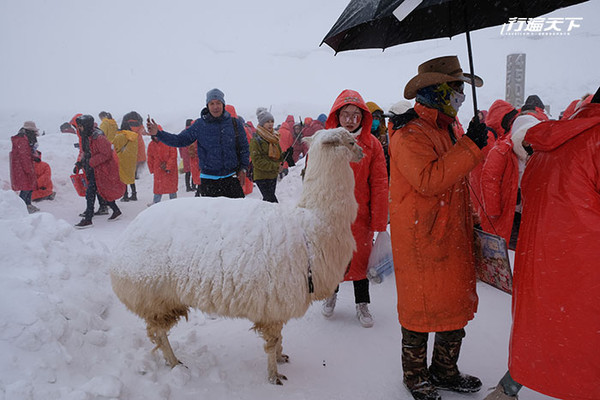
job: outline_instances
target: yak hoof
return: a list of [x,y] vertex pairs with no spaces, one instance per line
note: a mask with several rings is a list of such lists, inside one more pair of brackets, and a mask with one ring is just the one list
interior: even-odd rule
[[277,362],[281,364],[282,363],[289,363],[289,356],[285,354],[281,354],[277,359]]
[[284,375],[280,374],[276,374],[275,376],[269,378],[269,382],[272,384],[279,385],[283,385],[282,379],[283,380],[287,380],[287,377]]
[[180,365],[184,367],[190,369],[180,361],[177,358],[174,363],[167,361],[167,363],[171,368],[175,368],[175,367]]

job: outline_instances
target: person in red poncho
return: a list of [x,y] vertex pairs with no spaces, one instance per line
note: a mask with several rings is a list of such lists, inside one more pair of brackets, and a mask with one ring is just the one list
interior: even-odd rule
[[[359,206],[357,217],[351,228],[357,247],[348,270],[345,275],[344,280],[353,282],[357,317],[363,327],[373,327],[373,319],[368,309],[370,301],[369,288],[369,282],[366,276],[368,260],[373,244],[374,232],[381,232],[387,230],[388,212],[388,184],[386,163],[382,146],[379,140],[371,134],[372,115],[360,94],[353,90],[345,90],[336,98],[325,124],[325,129],[332,129],[340,126],[357,135],[357,143],[363,149],[364,157],[360,162],[352,164],[355,180],[355,196]],[[325,317],[331,317],[336,304],[337,290],[324,302],[322,312]]]
[[152,205],[161,201],[163,194],[168,194],[171,200],[177,198],[178,181],[177,158],[177,149],[166,145],[162,143],[154,136],[152,136],[147,151],[147,159],[149,171],[154,177],[154,186],[153,190],[154,194],[153,203],[148,204],[148,206]]
[[38,211],[40,209],[31,204],[32,196],[32,192],[37,189],[37,184],[34,163],[37,157],[37,141],[38,129],[33,121],[26,121],[23,126],[16,135],[11,137],[12,145],[12,149],[9,155],[10,163],[10,177],[12,190],[19,191],[19,197],[25,202],[27,209],[30,214]]
[[86,191],[86,202],[87,206],[82,219],[75,227],[79,229],[91,227],[94,214],[94,204],[97,193],[104,199],[113,212],[108,221],[114,221],[122,214],[115,202],[125,190],[125,186],[119,178],[118,158],[111,144],[100,129],[94,126],[94,118],[90,115],[82,115],[76,118],[76,125],[81,138],[81,160],[77,162],[74,173],[83,168],[88,184]]
[[514,250],[516,246],[522,212],[520,185],[527,161],[532,153],[532,149],[524,139],[527,130],[548,118],[544,111],[543,101],[536,95],[531,95],[527,99],[520,112],[512,124],[510,131],[489,150],[480,174],[480,200],[484,206],[485,216],[481,216],[481,225],[485,231],[496,234],[504,238],[510,249]]
[[[509,351],[509,370],[514,380],[527,387],[553,397],[569,400],[582,399],[600,399],[600,282],[600,88],[590,102],[567,120],[542,122],[527,131],[525,139],[533,147],[534,153],[526,167],[522,180],[523,216],[515,257],[513,303],[513,321]],[[500,384],[497,399],[511,399]]]

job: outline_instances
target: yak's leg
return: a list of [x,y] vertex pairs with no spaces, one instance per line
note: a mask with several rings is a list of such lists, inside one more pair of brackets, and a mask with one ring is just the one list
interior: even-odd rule
[[147,329],[148,335],[150,339],[156,346],[153,350],[153,352],[160,348],[166,361],[172,368],[182,363],[175,356],[167,336],[167,330],[162,328],[152,327],[148,326]]
[[282,345],[282,340],[281,329],[280,331],[279,338],[276,353],[276,357],[277,363],[281,364],[284,363],[288,363],[289,361],[289,356],[285,354],[282,353],[283,348]]
[[265,341],[264,349],[267,354],[268,366],[268,374],[269,382],[273,384],[282,385],[282,380],[287,380],[287,377],[278,373],[277,367],[278,355],[281,351],[281,343],[282,339],[281,334],[283,323],[255,323],[254,328]]

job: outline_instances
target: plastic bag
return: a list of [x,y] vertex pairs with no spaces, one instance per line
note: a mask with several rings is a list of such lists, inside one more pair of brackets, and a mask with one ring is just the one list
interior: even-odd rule
[[393,262],[391,240],[389,233],[386,231],[383,232],[379,232],[376,239],[369,257],[367,272],[367,277],[371,282],[376,284],[380,283],[389,275],[394,271]]

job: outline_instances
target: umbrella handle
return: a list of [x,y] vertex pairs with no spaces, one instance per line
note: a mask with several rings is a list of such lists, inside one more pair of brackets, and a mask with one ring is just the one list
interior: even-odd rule
[[466,36],[468,52],[469,65],[470,69],[471,77],[471,84],[473,100],[474,114],[474,119],[475,123],[479,123],[477,100],[476,94],[475,77],[473,62],[472,49],[471,43],[470,34],[469,30],[466,30]]

